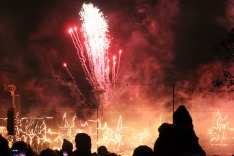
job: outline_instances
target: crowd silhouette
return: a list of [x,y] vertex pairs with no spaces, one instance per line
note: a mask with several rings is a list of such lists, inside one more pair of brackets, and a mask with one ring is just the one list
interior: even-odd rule
[[[199,144],[198,140],[199,140],[194,131],[192,119],[189,113],[186,108],[182,105],[174,112],[173,117],[173,124],[163,123],[158,129],[159,135],[155,142],[153,149],[146,145],[141,145],[135,148],[131,156],[205,156],[206,154],[205,152]],[[103,146],[99,146],[97,149],[97,152],[92,153],[91,150],[92,145],[91,138],[88,134],[84,133],[78,133],[75,137],[75,145],[76,149],[73,151],[73,144],[64,138],[61,150],[55,150],[48,148],[44,149],[39,153],[34,152],[30,146],[30,145],[23,141],[17,141],[13,143],[11,147],[10,147],[7,139],[0,135],[0,156],[117,156],[119,154],[108,151],[107,147]]]

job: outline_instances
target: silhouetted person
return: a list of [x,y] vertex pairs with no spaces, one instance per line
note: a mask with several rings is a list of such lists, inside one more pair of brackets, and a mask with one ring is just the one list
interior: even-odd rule
[[106,147],[107,146],[102,146],[98,147],[98,148],[97,152],[98,156],[104,156],[108,153],[109,153]]
[[23,141],[18,141],[14,142],[11,148],[11,152],[13,156],[17,155],[15,156],[17,156],[21,154],[22,155],[31,156],[35,156],[35,154],[31,148],[30,145]]
[[154,154],[153,155],[153,150],[149,147],[145,145],[141,145],[136,148],[135,149],[132,156],[153,156]]
[[75,137],[76,148],[77,148],[74,152],[74,156],[92,156],[91,149],[92,143],[91,145],[91,140],[90,136],[85,133],[78,133]]
[[1,155],[8,156],[10,155],[10,150],[8,140],[1,135],[0,136],[0,151]]
[[192,119],[189,113],[186,108],[182,105],[174,112],[173,117],[173,124],[164,123],[160,126],[158,130],[159,132],[159,136],[156,141],[154,147],[154,155],[157,156],[173,156],[192,155],[199,155],[204,156],[206,155],[204,151],[201,147],[198,142],[198,138],[195,133],[193,129]]
[[184,126],[188,126],[193,128],[192,118],[191,117],[189,113],[185,107],[186,106],[182,105],[180,106],[179,106],[177,110],[173,113],[173,124]]
[[64,155],[68,156],[72,156],[73,154],[73,144],[69,141],[65,139],[64,138],[61,151],[59,151],[59,156],[64,156]]
[[53,150],[49,148],[46,149],[41,151],[40,155],[38,156],[57,156],[57,153]]

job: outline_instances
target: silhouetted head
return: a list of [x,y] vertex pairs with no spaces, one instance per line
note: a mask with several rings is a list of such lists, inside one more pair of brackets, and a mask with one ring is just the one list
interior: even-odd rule
[[13,154],[22,153],[26,154],[28,151],[28,146],[26,142],[22,141],[17,141],[15,142],[14,142],[11,148],[11,150]]
[[189,113],[185,107],[186,106],[182,105],[180,106],[179,106],[177,110],[174,112],[173,117],[173,123],[179,125],[191,126],[193,127],[192,119]]
[[87,151],[85,152],[91,151],[91,140],[90,136],[85,133],[78,133],[75,138],[75,141],[77,150],[84,151],[84,152]]
[[48,148],[46,149],[41,151],[40,155],[38,156],[57,156],[57,153],[53,150]]
[[18,142],[14,142],[11,148],[11,151],[12,155],[16,155],[18,156],[18,154],[26,154],[26,156],[30,156],[35,154],[30,145],[23,141],[16,141]]
[[106,147],[105,146],[101,146],[97,148],[99,149],[97,151],[99,156],[103,156],[107,154],[108,153],[109,153]]
[[0,136],[0,153],[5,156],[9,156],[10,152],[10,151],[7,139],[5,138],[1,135]]
[[149,147],[145,145],[140,145],[142,146],[138,146],[137,149],[136,147],[133,153],[133,156],[153,156],[153,150]]
[[63,140],[62,149],[64,151],[72,151],[73,149],[73,144],[69,141],[65,139]]

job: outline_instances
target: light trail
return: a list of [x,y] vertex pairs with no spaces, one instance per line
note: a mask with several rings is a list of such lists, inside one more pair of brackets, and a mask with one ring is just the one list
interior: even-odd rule
[[[120,65],[121,56],[122,52],[122,50],[119,50],[118,62],[117,65],[116,78],[118,77]],[[116,82],[117,79],[114,81]]]
[[67,72],[71,78],[73,83],[73,85],[78,92],[78,93],[83,100],[83,102],[87,100],[86,99],[85,97],[77,86],[76,83],[74,76],[73,76],[68,68],[66,63],[63,63],[63,65],[65,68]]

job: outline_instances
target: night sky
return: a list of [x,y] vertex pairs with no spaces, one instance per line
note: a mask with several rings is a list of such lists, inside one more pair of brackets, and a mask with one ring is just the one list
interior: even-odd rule
[[[179,86],[189,88],[194,91],[199,91],[212,93],[223,92],[221,91],[216,91],[212,85],[212,80],[222,71],[222,67],[214,58],[213,48],[222,42],[230,31],[233,25],[234,6],[227,0],[124,0],[93,0],[89,1],[69,0],[1,0],[0,5],[0,104],[2,109],[8,108],[11,102],[11,98],[10,93],[5,91],[4,84],[15,84],[17,88],[15,94],[20,95],[20,104],[22,108],[34,108],[43,109],[47,108],[51,109],[57,107],[81,107],[81,98],[73,84],[72,80],[63,66],[63,62],[67,62],[69,68],[75,79],[77,86],[88,99],[90,92],[92,89],[86,79],[78,58],[76,54],[76,50],[68,32],[69,28],[75,26],[79,27],[80,23],[79,12],[83,3],[87,3],[91,2],[101,10],[105,16],[109,26],[109,35],[112,37],[109,52],[114,55],[121,49],[123,50],[117,83],[118,101],[118,107],[124,108],[127,104],[130,108],[132,104],[146,105],[154,107],[157,104],[165,108],[171,103],[171,87],[173,83]],[[191,92],[187,91],[178,91],[178,96],[188,97],[195,93]],[[93,105],[87,104],[90,108]]]

